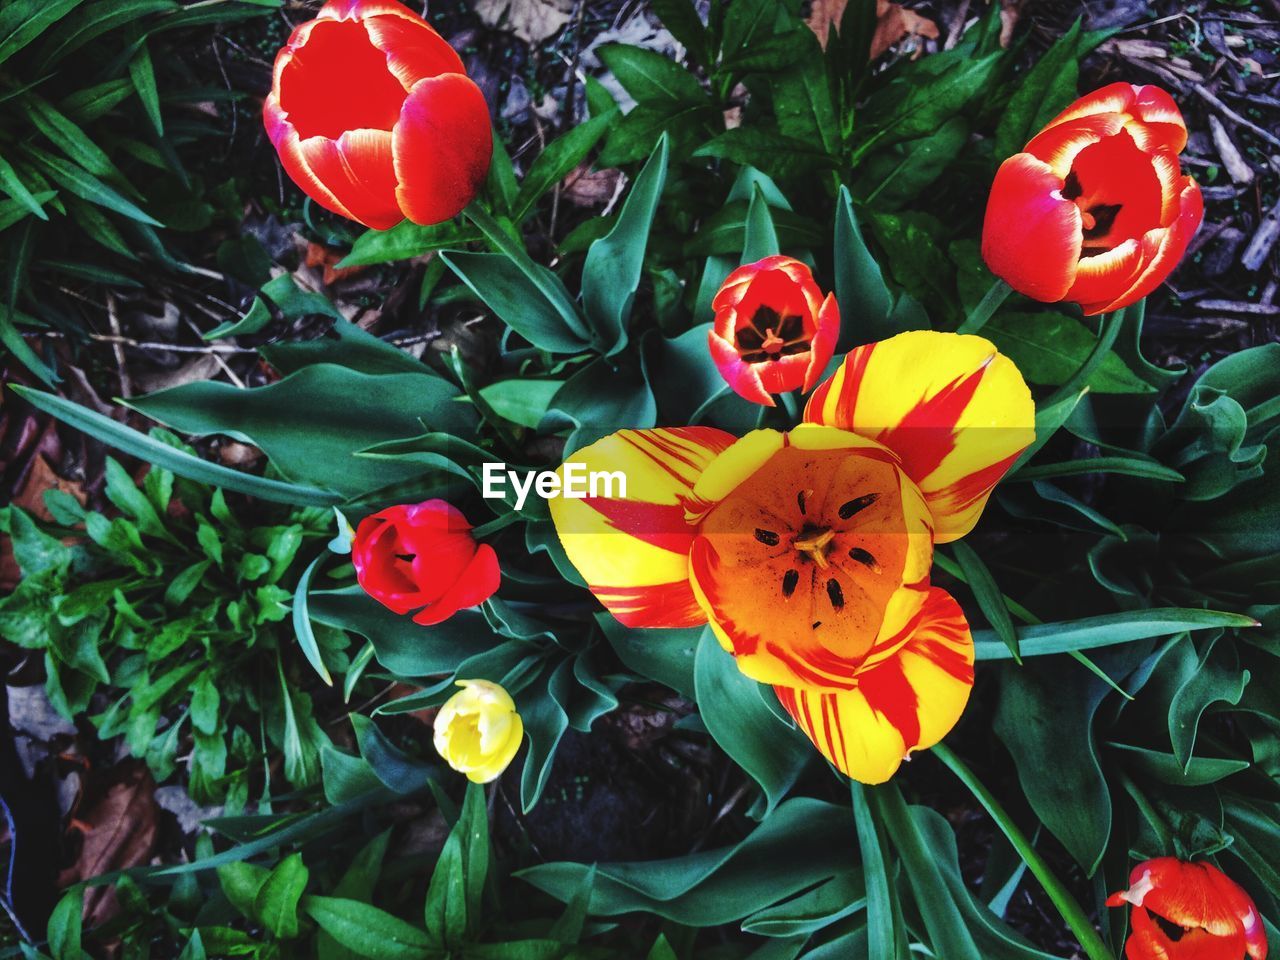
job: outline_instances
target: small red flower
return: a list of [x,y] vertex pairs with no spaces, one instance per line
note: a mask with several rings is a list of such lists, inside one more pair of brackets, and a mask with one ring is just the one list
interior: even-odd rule
[[840,325],[839,310],[833,294],[824,299],[806,264],[787,256],[771,256],[739,268],[729,275],[713,300],[714,322],[708,340],[712,357],[729,386],[746,400],[774,407],[772,395],[802,388],[808,393],[815,386],[833,355]]
[[1242,960],[1246,954],[1252,960],[1266,960],[1267,946],[1264,924],[1254,902],[1238,885],[1210,863],[1181,861],[1170,856],[1139,863],[1131,872],[1129,889],[1112,895],[1106,905],[1116,907],[1131,903],[1133,931],[1126,944],[1126,957],[1130,960]]
[[500,571],[497,556],[490,545],[475,543],[470,525],[460,511],[441,499],[434,499],[415,505],[395,505],[363,519],[357,528],[352,547],[352,558],[359,584],[375,600],[399,614],[420,610],[412,619],[417,623],[429,626],[444,621],[460,609],[476,605],[491,596],[499,587]]
[[1120,309],[1150,294],[1177,266],[1203,218],[1203,200],[1195,180],[1181,173],[1178,157],[1188,136],[1180,111],[1168,93],[1156,87],[1114,83],[1077,100],[1030,141],[1022,152],[1006,159],[995,176],[986,212],[981,253],[992,271],[1019,292],[1044,302],[1079,302],[1087,315]]
[[329,0],[314,19],[298,26],[276,58],[272,88],[264,103],[264,125],[287,173],[312,199],[328,209],[370,227],[386,229],[407,218],[421,225],[439,223],[456,215],[470,202],[486,177],[492,154],[492,132],[485,98],[450,45],[423,20],[394,0]]

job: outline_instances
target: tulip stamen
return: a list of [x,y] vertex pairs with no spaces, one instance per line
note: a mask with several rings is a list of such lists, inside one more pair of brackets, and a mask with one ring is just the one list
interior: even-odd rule
[[757,363],[771,361],[799,353],[807,352],[810,348],[809,338],[805,335],[803,318],[798,315],[781,316],[778,312],[767,306],[761,306],[756,311],[749,325],[737,330],[735,334],[735,344],[746,363]]
[[798,571],[794,569],[789,569],[784,575],[782,581],[782,589],[784,597],[790,598],[798,585],[799,575]]
[[868,551],[862,548],[854,547],[848,551],[849,558],[865,566],[873,572],[878,574],[883,572],[882,568],[874,556]]
[[754,536],[757,541],[767,546],[776,546],[780,541],[779,533],[761,528],[756,528],[754,532]]
[[847,501],[838,508],[838,515],[841,520],[847,520],[876,502],[880,497],[879,493],[869,494]]

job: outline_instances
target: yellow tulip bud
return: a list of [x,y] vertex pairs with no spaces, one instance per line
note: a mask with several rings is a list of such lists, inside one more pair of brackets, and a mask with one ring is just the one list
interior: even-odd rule
[[501,775],[517,753],[523,737],[523,724],[511,697],[501,685],[481,679],[457,681],[462,689],[444,703],[437,714],[434,724],[434,744],[438,753],[453,769],[466,775],[474,783],[488,783]]

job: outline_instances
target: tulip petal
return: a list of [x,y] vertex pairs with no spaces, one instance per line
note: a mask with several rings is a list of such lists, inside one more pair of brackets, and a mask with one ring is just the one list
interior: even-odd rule
[[1119,113],[1110,113],[1075,119],[1057,126],[1048,127],[1031,139],[1023,151],[1042,160],[1050,166],[1057,177],[1065,179],[1079,154],[1088,148],[1123,131],[1128,117]]
[[1127,289],[1112,299],[1099,302],[1082,303],[1084,314],[1089,315],[1113,311],[1135,303],[1155,290],[1176,268],[1203,220],[1203,201],[1198,184],[1190,177],[1184,177],[1179,196],[1180,210],[1171,227],[1151,230],[1141,240],[1143,267],[1141,272]]
[[1102,254],[1082,258],[1078,265],[1075,282],[1066,295],[1066,299],[1078,303],[1087,303],[1106,300],[1116,297],[1131,287],[1143,268],[1142,245],[1138,239],[1128,239],[1118,246]]
[[1152,149],[1163,148],[1176,155],[1184,149],[1187,139],[1187,131],[1184,119],[1176,103],[1168,92],[1154,85],[1148,85],[1138,88],[1131,111],[1140,118],[1143,135],[1142,147]]
[[817,329],[811,346],[803,389],[806,393],[812,391],[825,371],[834,354],[840,331],[840,317],[838,305],[834,294],[829,294],[817,312]]
[[1129,114],[1138,97],[1138,91],[1144,88],[1125,82],[1116,82],[1097,89],[1077,99],[1046,125],[1044,129],[1049,129],[1077,119],[1091,117],[1099,114],[1118,113]]
[[406,9],[396,14],[369,16],[363,22],[373,44],[385,54],[388,68],[406,90],[410,90],[419,80],[448,73],[465,74],[465,68],[458,54],[438,33],[423,20]]
[[982,337],[927,331],[912,331],[850,351],[834,376],[819,387],[806,405],[805,422],[829,425],[876,440],[899,456],[905,472],[919,487],[933,515],[936,542],[945,543],[964,535],[974,526],[994,486],[1034,437],[1034,407],[1030,392],[1016,366]]
[[399,183],[397,198],[405,216],[416,223],[426,225],[444,222],[459,213],[473,198],[485,179],[492,156],[492,133],[487,104],[478,86],[464,75],[453,73],[419,80],[410,91],[393,132],[394,167]]
[[823,755],[842,772],[860,782],[874,784],[886,782],[912,751],[933,746],[952,729],[965,708],[973,682],[974,649],[969,627],[958,604],[945,590],[933,589],[907,640],[894,657],[859,675],[857,688],[835,692],[811,687],[774,687],[781,703]]
[[314,201],[329,210],[349,219],[355,219],[351,212],[317,176],[303,152],[300,138],[280,107],[274,92],[269,94],[264,103],[264,124],[268,135],[280,158],[282,167],[291,180]]
[[414,16],[407,8],[394,0],[328,0],[317,15],[318,19],[350,20],[382,15]]
[[480,544],[470,562],[463,570],[456,581],[437,599],[419,613],[413,617],[414,622],[426,626],[435,625],[449,618],[459,610],[479,604],[494,594],[500,585],[500,567],[496,553],[489,544]]
[[981,253],[992,271],[1020,292],[1044,302],[1061,300],[1074,281],[1075,268],[1082,246],[1082,222],[1080,210],[1073,202],[1062,197],[1063,180],[1044,161],[1024,152],[1005,160],[997,172],[986,211]]
[[551,518],[567,555],[596,596],[619,621],[631,627],[682,627],[706,622],[688,581],[688,555],[695,531],[686,519],[686,504],[692,500],[693,485],[711,461],[735,441],[731,434],[705,426],[680,428],[618,431],[574,453],[559,470],[562,479],[571,464],[580,464],[585,471],[619,471],[626,477],[626,496],[591,496],[577,500],[563,496],[550,500]]
[[349,217],[376,229],[386,229],[400,222],[404,217],[397,202],[397,185],[392,149],[392,134],[383,130],[349,130],[336,140],[320,137],[312,137],[301,142],[301,154],[317,179],[324,183],[347,210]]
[[746,363],[735,348],[712,329],[708,334],[708,348],[719,371],[731,389],[746,400],[765,406],[775,406],[775,402],[769,392],[762,383],[760,374],[755,366]]

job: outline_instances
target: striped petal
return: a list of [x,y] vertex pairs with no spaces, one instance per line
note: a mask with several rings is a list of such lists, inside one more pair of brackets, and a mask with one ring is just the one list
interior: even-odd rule
[[873,439],[897,454],[907,475],[921,490],[932,514],[936,541],[943,544],[966,534],[976,522],[994,486],[1034,438],[1034,403],[1018,368],[982,337],[927,331],[912,331],[850,351],[834,376],[819,387],[808,401],[804,421],[828,425]]
[[1027,152],[1008,158],[999,168],[992,186],[985,215],[982,239],[982,256],[991,270],[1018,291],[1043,302],[1056,302],[1063,297],[1072,284],[1083,241],[1081,212],[1076,204],[1062,196],[1063,178],[1047,163]]
[[405,216],[422,226],[440,223],[458,214],[474,197],[486,177],[492,155],[492,130],[487,104],[478,86],[463,74],[451,73],[419,80],[410,91],[393,132],[394,167],[399,184],[397,198]]
[[618,431],[573,454],[559,470],[562,478],[570,464],[581,464],[586,471],[621,472],[626,478],[626,496],[593,496],[582,499],[559,497],[550,500],[551,517],[566,553],[596,596],[619,621],[631,627],[681,627],[702,624],[705,620],[688,580],[688,555],[695,533],[685,514],[695,483],[711,461],[735,441],[731,434],[708,427]]
[[889,780],[912,751],[933,746],[951,730],[964,710],[973,682],[974,647],[967,621],[955,600],[943,590],[934,588],[896,655],[861,673],[855,689],[835,691],[811,687],[774,687],[780,702],[822,754],[843,773],[863,783],[876,784]]
[[1144,88],[1125,82],[1115,82],[1093,91],[1079,98],[1067,107],[1045,126],[1046,130],[1081,118],[1085,118],[1100,114],[1129,113],[1137,98],[1138,91]]
[[1117,297],[1132,286],[1143,269],[1142,243],[1135,239],[1128,239],[1118,246],[1102,254],[1083,258],[1079,262],[1075,281],[1066,296],[1067,300],[1078,303],[1104,302]]

